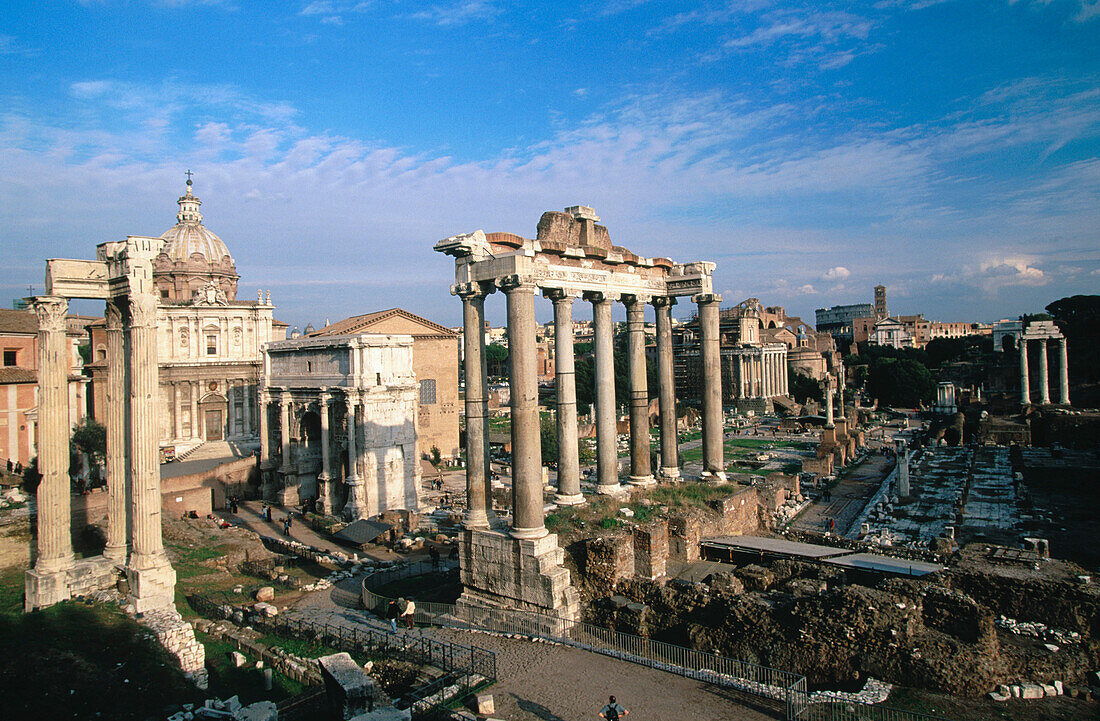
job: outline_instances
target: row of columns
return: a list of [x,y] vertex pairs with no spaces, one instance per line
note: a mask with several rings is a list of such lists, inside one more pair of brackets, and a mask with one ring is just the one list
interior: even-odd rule
[[[161,502],[157,412],[159,393],[156,336],[156,298],[150,294],[136,294],[109,299],[105,309],[108,350],[106,426],[107,448],[108,525],[104,559],[126,567],[139,611],[171,604],[174,575],[164,550],[161,532]],[[76,564],[71,541],[71,492],[68,472],[69,454],[67,382],[68,368],[66,333],[67,298],[43,295],[33,302],[39,325],[39,464],[42,477],[38,490],[38,544],[34,573],[41,589],[43,583],[54,587],[53,597],[26,598],[28,607],[55,602],[68,595],[62,575]]]
[[[203,393],[202,383],[198,381],[181,381],[169,383],[172,418],[169,436],[175,439],[204,439],[206,435],[205,421],[200,414],[199,401]],[[252,382],[242,379],[228,379],[226,383],[226,417],[224,421],[225,434],[229,437],[236,435],[250,436],[253,432],[251,389]],[[237,397],[241,399],[242,415],[239,429],[236,420]],[[186,432],[183,425],[185,402],[189,411],[190,425]],[[184,397],[183,388],[187,389],[187,401]]]
[[[1039,343],[1039,404],[1046,405],[1051,403],[1049,388],[1049,373],[1047,349],[1047,339],[1031,339],[1021,336],[1018,344],[1020,356],[1020,368],[1021,402],[1025,404],[1031,403],[1031,398],[1028,354],[1027,350],[1029,342]],[[1063,337],[1058,339],[1059,347],[1059,402],[1066,405],[1070,405],[1069,394],[1068,363],[1067,340]]]
[[[538,402],[534,300],[537,285],[514,275],[483,283],[475,282],[456,285],[453,292],[463,300],[467,442],[467,528],[488,528],[492,522],[487,411],[487,379],[483,331],[485,297],[499,288],[506,296],[510,366],[513,502],[512,535],[517,538],[537,538],[547,534],[543,521],[541,431]],[[564,505],[584,503],[580,483],[572,309],[579,292],[553,288],[542,291],[554,306],[556,360],[557,430],[559,454],[557,504]],[[615,393],[612,303],[621,297],[607,292],[585,292],[582,297],[592,305],[594,327],[597,458],[597,492],[605,494],[620,493]],[[627,314],[627,347],[630,388],[630,484],[645,485],[654,483],[650,452],[644,325],[645,298],[635,295],[622,295]],[[718,311],[720,295],[696,295],[702,327],[704,379],[703,418],[704,478],[724,479],[722,455],[722,419]],[[647,301],[655,307],[656,317],[662,477],[679,477],[672,354],[671,309],[676,299],[660,295]]]
[[787,394],[787,376],[784,357],[782,353],[754,349],[747,353],[740,352],[736,354],[738,369],[739,398],[765,398]]

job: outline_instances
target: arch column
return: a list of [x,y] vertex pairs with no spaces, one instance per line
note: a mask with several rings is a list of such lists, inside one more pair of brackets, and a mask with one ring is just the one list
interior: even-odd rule
[[319,396],[320,424],[322,460],[322,469],[318,476],[318,489],[317,508],[320,513],[328,515],[333,513],[333,505],[331,495],[331,472],[329,422],[329,411],[331,395],[323,389]]
[[1030,403],[1029,369],[1027,351],[1027,340],[1022,334],[1019,338],[1020,370],[1021,402],[1026,405]]
[[[107,452],[106,463],[108,498],[108,517],[107,540],[103,555],[118,564],[125,564],[127,558],[129,525],[128,520],[128,509],[131,483],[128,472],[129,450],[127,446],[127,381],[125,363],[125,346],[123,334],[123,306],[113,301],[107,301],[105,308],[106,330],[108,348],[106,400],[106,432]],[[179,428],[178,403],[175,385],[173,385],[173,396],[177,403],[176,424]]]
[[1070,405],[1069,390],[1068,359],[1067,342],[1067,338],[1063,337],[1059,339],[1059,403],[1066,405]]
[[1040,349],[1039,360],[1040,404],[1045,405],[1050,405],[1048,356],[1047,349],[1047,339],[1044,338],[1037,341]]
[[484,334],[484,301],[488,291],[481,283],[467,283],[454,286],[454,291],[463,301],[463,344],[465,360],[466,472],[467,513],[464,525],[468,528],[489,528],[491,524],[491,483],[489,471],[489,459],[487,393],[487,373]]
[[693,299],[697,303],[701,337],[701,355],[703,378],[702,411],[703,421],[703,462],[702,479],[723,482],[727,479],[724,470],[723,447],[723,415],[721,389],[719,313],[721,295],[708,293],[695,295]]
[[671,308],[676,302],[674,297],[657,296],[651,302],[655,309],[657,355],[658,359],[658,385],[659,419],[661,446],[661,462],[660,473],[662,477],[672,479],[680,477],[678,454],[678,437],[676,425],[675,394],[671,321]]
[[555,331],[555,380],[557,437],[559,454],[557,472],[558,490],[554,501],[559,505],[576,505],[584,502],[580,484],[578,431],[572,310],[575,295],[560,289],[551,289],[543,292],[553,302]]
[[343,516],[350,521],[364,517],[365,508],[364,485],[358,474],[357,428],[356,415],[359,402],[358,392],[349,392],[345,401],[347,412],[347,452],[348,474],[345,478],[345,484],[348,488],[347,495],[347,501],[343,510]]
[[604,292],[588,292],[583,296],[592,304],[593,313],[595,360],[597,459],[597,492],[601,494],[617,494],[623,492],[618,479],[619,473],[617,453],[617,432],[615,395],[612,303],[615,298]]
[[541,427],[538,404],[537,359],[534,308],[535,285],[516,274],[499,279],[497,283],[506,295],[510,370],[513,512],[511,535],[515,538],[526,539],[540,538],[548,534],[544,525],[543,508],[541,446]]
[[652,485],[656,482],[652,476],[648,413],[649,404],[645,355],[644,311],[646,301],[635,295],[623,295],[623,301],[627,312],[628,362],[630,389],[630,433],[631,467],[630,484],[640,486]]

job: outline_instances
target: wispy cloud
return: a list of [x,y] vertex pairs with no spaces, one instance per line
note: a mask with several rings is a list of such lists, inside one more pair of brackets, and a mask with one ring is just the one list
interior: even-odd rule
[[317,17],[322,24],[342,25],[348,15],[367,12],[374,6],[374,2],[335,0],[314,0],[303,7],[298,14],[305,17]]
[[422,10],[414,12],[409,16],[413,19],[426,21],[439,26],[459,26],[478,21],[488,21],[500,15],[503,11],[493,0],[461,0],[457,2],[442,4],[434,4]]

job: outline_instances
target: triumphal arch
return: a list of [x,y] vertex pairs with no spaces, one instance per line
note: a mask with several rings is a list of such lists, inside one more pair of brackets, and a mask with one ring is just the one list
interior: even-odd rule
[[[160,474],[158,452],[158,416],[157,297],[152,265],[165,241],[160,238],[129,236],[125,240],[98,245],[96,260],[47,260],[46,294],[32,299],[39,322],[39,467],[42,477],[38,490],[38,534],[35,566],[26,572],[26,610],[42,608],[83,593],[113,585],[121,572],[129,584],[129,601],[140,613],[173,609],[175,576],[162,542]],[[69,427],[67,398],[66,317],[69,299],[104,299],[107,340],[107,451],[108,519],[106,545],[102,555],[76,560],[71,541],[71,496],[69,476]]]
[[[572,323],[573,303],[579,298],[591,304],[594,324],[598,494],[622,494],[617,457],[612,306],[616,301],[626,305],[630,390],[630,484],[643,486],[656,483],[650,453],[644,326],[645,305],[655,307],[659,388],[660,466],[655,472],[666,479],[679,477],[672,353],[671,308],[677,297],[689,296],[698,306],[701,342],[704,480],[724,481],[719,334],[719,296],[712,291],[713,262],[676,263],[666,258],[646,258],[611,243],[609,233],[591,207],[577,206],[541,215],[535,240],[508,233],[485,233],[481,230],[439,241],[434,249],[455,257],[456,282],[451,291],[463,300],[468,511],[460,559],[464,592],[459,604],[469,608],[501,606],[551,612],[567,619],[579,618],[579,602],[562,561],[564,552],[545,527],[536,359],[535,295],[540,292],[553,303],[556,353],[557,428],[559,451],[557,504],[583,504],[580,482]],[[483,328],[485,299],[499,289],[506,297],[510,371],[513,502],[511,527],[503,529],[493,518],[488,470],[487,378]]]

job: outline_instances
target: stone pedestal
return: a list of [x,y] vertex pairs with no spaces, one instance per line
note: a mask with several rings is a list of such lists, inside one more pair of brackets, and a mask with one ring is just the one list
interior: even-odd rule
[[502,531],[468,529],[463,532],[460,549],[460,579],[465,589],[457,602],[460,612],[474,614],[492,609],[522,610],[548,614],[570,621],[579,620],[581,611],[578,593],[572,585],[569,571],[563,566],[564,550],[559,547],[557,534],[551,534],[532,539],[517,539]]
[[25,571],[25,611],[30,611],[51,606],[62,601],[68,600],[71,596],[67,571],[44,572],[34,568]]
[[129,599],[137,611],[141,613],[173,607],[176,573],[167,560],[163,557],[163,563],[147,568],[140,568],[130,567],[126,569],[127,579],[131,590]]

